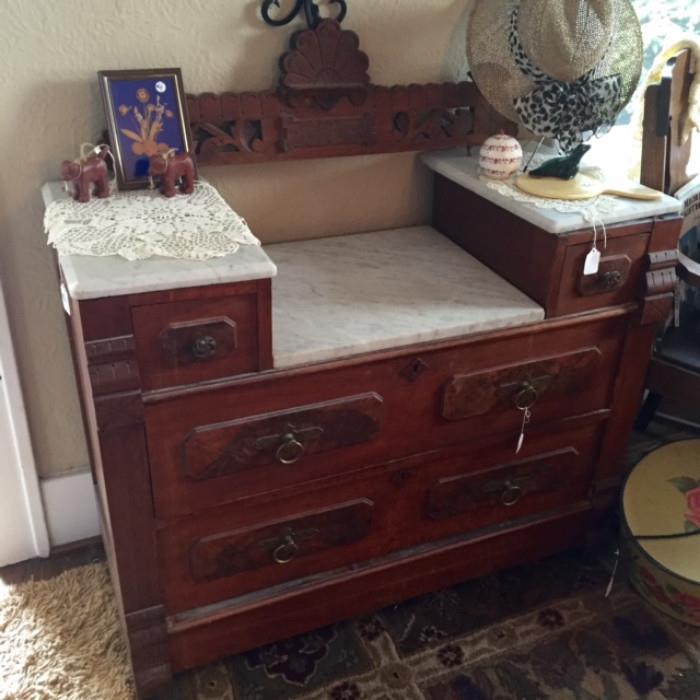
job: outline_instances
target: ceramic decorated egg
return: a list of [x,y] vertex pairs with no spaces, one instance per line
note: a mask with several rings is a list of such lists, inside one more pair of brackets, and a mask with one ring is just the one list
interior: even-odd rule
[[479,161],[480,173],[488,178],[502,180],[507,179],[517,172],[521,165],[523,158],[523,152],[520,143],[513,137],[504,133],[500,133],[489,138],[484,142],[480,150]]

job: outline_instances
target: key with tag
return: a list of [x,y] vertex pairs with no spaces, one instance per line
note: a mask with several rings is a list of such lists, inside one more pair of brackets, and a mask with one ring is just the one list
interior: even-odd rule
[[519,408],[523,413],[523,417],[521,425],[521,429],[517,443],[515,454],[519,454],[522,449],[524,442],[525,436],[525,432],[526,428],[530,421],[532,416],[532,412],[530,407]]
[[538,398],[539,392],[529,380],[523,383],[514,400],[515,406],[522,414],[521,428],[518,439],[515,452],[517,455],[521,450],[524,444],[526,427],[530,423],[532,416],[532,409]]

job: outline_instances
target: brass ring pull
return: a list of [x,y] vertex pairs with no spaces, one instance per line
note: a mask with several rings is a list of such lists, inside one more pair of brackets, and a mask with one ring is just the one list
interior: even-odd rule
[[305,451],[304,445],[291,433],[287,433],[282,438],[283,442],[278,446],[276,453],[276,457],[279,462],[283,464],[292,464],[298,461],[303,455]]
[[515,397],[515,405],[517,409],[523,411],[533,406],[537,400],[539,396],[537,389],[529,382],[525,382],[520,390]]
[[504,485],[506,487],[501,496],[501,500],[504,506],[510,507],[514,505],[519,501],[523,494],[523,490],[520,486],[509,481]]
[[611,270],[603,273],[601,277],[604,289],[612,290],[619,286],[622,280],[622,273],[618,270]]
[[216,354],[217,346],[217,340],[212,336],[207,335],[198,337],[193,343],[191,347],[191,353],[194,358],[198,360],[204,360],[211,359]]
[[291,562],[298,553],[299,551],[299,546],[291,536],[287,536],[284,543],[280,545],[273,551],[272,556],[275,563],[282,565]]

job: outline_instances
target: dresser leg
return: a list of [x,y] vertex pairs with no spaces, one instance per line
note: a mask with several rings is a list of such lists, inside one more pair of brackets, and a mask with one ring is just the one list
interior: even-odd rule
[[160,605],[127,614],[125,618],[135,684],[138,697],[145,700],[154,696],[166,686],[170,684],[173,678],[168,654],[167,635],[164,606]]
[[649,424],[654,417],[663,397],[659,393],[649,392],[642,406],[635,424],[635,429],[641,432],[646,432]]

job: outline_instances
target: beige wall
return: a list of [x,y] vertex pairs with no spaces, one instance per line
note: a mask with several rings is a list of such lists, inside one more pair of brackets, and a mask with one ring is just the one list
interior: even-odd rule
[[[94,140],[104,124],[95,73],[100,69],[181,66],[187,91],[257,90],[270,87],[276,79],[277,56],[284,50],[291,30],[267,28],[258,17],[258,0],[0,0],[0,138],[4,163],[0,173],[0,271],[7,298],[40,474],[47,476],[84,468],[87,458],[52,254],[45,244],[39,188],[44,181],[57,178],[61,159],[76,157],[81,142]],[[429,182],[411,154],[270,165],[206,169],[204,175],[214,182],[264,242],[309,237],[426,222],[429,209]],[[362,48],[370,55],[372,81],[379,84],[449,80],[465,77],[464,36],[468,0],[350,0],[346,26],[360,33]]]

